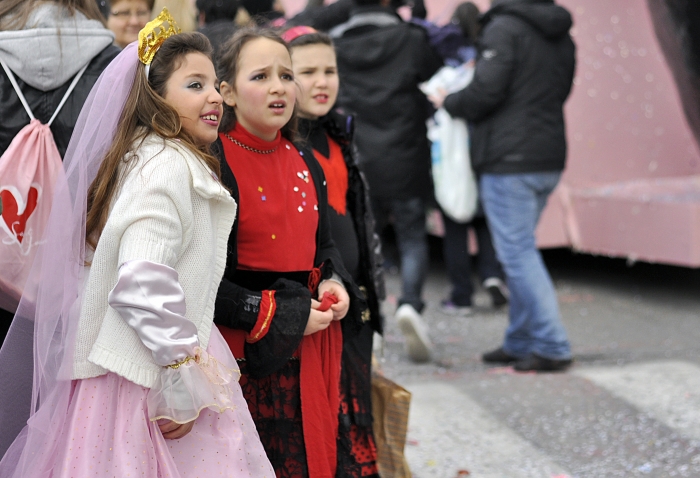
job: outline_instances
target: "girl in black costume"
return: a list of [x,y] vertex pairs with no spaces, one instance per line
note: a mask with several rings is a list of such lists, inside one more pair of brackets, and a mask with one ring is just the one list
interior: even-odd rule
[[297,104],[300,138],[313,148],[314,155],[324,170],[327,182],[331,234],[341,255],[346,268],[367,299],[368,308],[359,312],[363,324],[358,335],[349,332],[352,321],[343,322],[343,345],[338,443],[338,471],[336,476],[349,477],[377,476],[376,449],[372,428],[370,375],[373,331],[381,332],[382,324],[378,302],[384,298],[384,284],[381,266],[382,261],[379,240],[374,231],[374,221],[369,204],[366,182],[356,163],[352,142],[353,118],[332,109],[338,94],[338,77],[335,53],[330,37],[309,27],[293,27],[282,35],[291,48],[295,79],[298,87]]

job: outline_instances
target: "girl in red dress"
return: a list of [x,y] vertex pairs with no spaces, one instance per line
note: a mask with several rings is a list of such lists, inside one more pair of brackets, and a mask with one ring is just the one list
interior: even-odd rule
[[[240,383],[265,449],[278,477],[333,478],[336,474],[340,368],[343,334],[339,321],[349,313],[365,307],[361,294],[346,271],[331,238],[327,207],[327,190],[323,171],[311,152],[300,149],[293,143],[296,91],[290,54],[284,41],[268,30],[240,30],[222,49],[218,74],[225,107],[217,145],[222,167],[222,180],[240,207],[229,241],[229,257],[216,302],[215,320],[239,362],[242,375]],[[350,332],[360,330],[360,321]]]

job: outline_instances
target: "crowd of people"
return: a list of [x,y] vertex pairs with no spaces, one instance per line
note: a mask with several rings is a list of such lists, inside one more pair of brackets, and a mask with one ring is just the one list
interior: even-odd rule
[[[182,32],[169,10],[155,11],[155,0],[5,0],[0,7],[0,171],[22,136],[21,131],[36,120],[46,126],[63,163],[41,241],[25,266],[28,276],[21,298],[10,297],[0,280],[0,428],[0,477],[116,476],[379,477],[380,473],[373,423],[371,392],[373,339],[384,330],[380,304],[385,299],[382,242],[389,228],[394,230],[402,288],[394,317],[406,340],[407,356],[416,363],[429,361],[434,351],[424,314],[423,288],[430,264],[425,211],[434,205],[426,122],[438,107],[470,124],[472,166],[479,178],[480,204],[474,217],[464,224],[445,215],[444,254],[452,289],[439,306],[442,313],[470,315],[474,290],[468,232],[472,228],[478,240],[478,276],[496,308],[509,304],[510,324],[501,347],[482,356],[485,363],[511,363],[520,371],[562,371],[573,360],[549,275],[535,246],[534,232],[539,216],[564,167],[566,152],[562,107],[573,81],[574,59],[570,14],[551,0],[495,0],[483,15],[471,1],[458,6],[448,26],[429,23],[422,2],[415,2],[410,20],[397,14],[400,0],[340,0],[327,6],[314,2],[294,18],[285,19],[277,2],[197,0],[199,32]],[[3,245],[21,245],[33,207],[0,178]],[[475,79],[461,92],[427,96],[418,88],[446,64],[473,66]]]

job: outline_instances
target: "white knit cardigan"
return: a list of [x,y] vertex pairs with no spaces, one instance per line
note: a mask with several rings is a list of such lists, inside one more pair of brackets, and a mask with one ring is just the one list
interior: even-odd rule
[[137,384],[151,388],[162,368],[154,362],[150,350],[143,345],[136,333],[108,303],[108,294],[118,280],[118,268],[126,261],[138,259],[164,264],[176,270],[186,298],[186,317],[196,325],[201,348],[206,349],[212,327],[215,298],[225,265],[228,239],[236,212],[236,203],[207,167],[188,150],[177,142],[150,135],[137,151],[137,159],[130,161],[119,191],[112,201],[109,217],[100,237],[86,277],[75,348],[73,379],[97,377],[111,371]]

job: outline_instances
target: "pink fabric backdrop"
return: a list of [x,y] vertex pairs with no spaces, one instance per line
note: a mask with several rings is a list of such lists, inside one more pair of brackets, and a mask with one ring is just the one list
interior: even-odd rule
[[574,91],[565,108],[568,125],[569,157],[562,185],[551,199],[538,231],[539,242],[543,247],[572,246],[578,250],[653,262],[663,262],[696,267],[700,265],[700,197],[696,194],[700,170],[700,149],[686,118],[674,78],[657,39],[647,3],[637,0],[618,0],[614,2],[562,0],[574,15],[575,28],[571,31],[578,48]]
[[[538,229],[538,242],[541,247],[571,247],[584,252],[696,267],[700,264],[700,149],[683,110],[678,88],[657,38],[647,2],[640,0],[557,0],[572,12],[574,19],[572,34],[577,45],[577,67],[573,92],[566,105],[567,131],[569,146],[568,160],[562,183],[550,199]],[[426,0],[430,19],[440,23],[447,22],[458,0]],[[304,7],[305,0],[284,0],[289,15]],[[482,11],[488,8],[490,0],[477,0]]]

